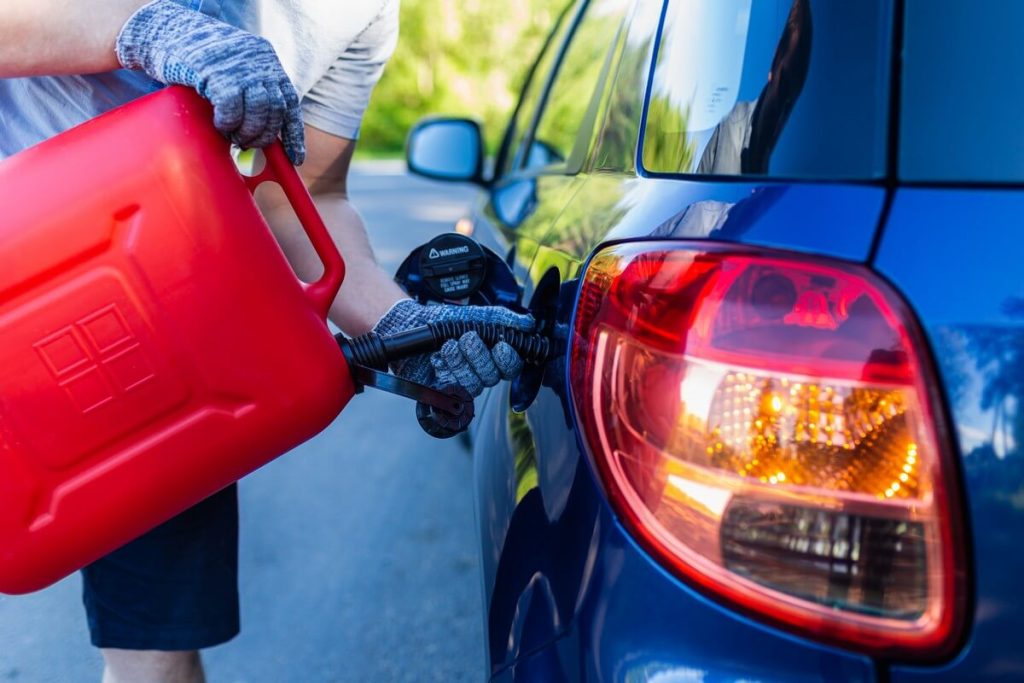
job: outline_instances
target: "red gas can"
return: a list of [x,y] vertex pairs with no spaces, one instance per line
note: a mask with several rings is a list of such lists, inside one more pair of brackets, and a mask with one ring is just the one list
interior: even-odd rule
[[[354,391],[347,365],[324,320],[344,274],[344,265],[297,174],[278,143],[266,150],[267,169],[255,179],[241,176],[230,157],[228,143],[212,128],[209,105],[188,89],[170,88],[111,112],[0,163],[0,593],[22,593],[42,588],[150,529],[319,432],[336,417]],[[253,200],[252,190],[267,179],[281,184],[325,266],[318,282],[304,285],[296,278]]]

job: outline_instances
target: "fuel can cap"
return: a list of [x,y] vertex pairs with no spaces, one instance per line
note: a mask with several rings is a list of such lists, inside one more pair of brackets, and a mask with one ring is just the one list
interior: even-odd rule
[[461,300],[469,297],[479,289],[486,275],[487,261],[483,248],[473,239],[457,233],[446,233],[435,238],[421,248],[419,259],[419,267],[420,275],[427,286],[436,296],[446,300]]

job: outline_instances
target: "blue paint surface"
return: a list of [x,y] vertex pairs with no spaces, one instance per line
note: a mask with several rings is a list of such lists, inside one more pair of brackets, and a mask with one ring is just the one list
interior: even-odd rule
[[939,671],[927,668],[893,668],[893,680],[1021,680],[1024,676],[1024,652],[1020,647],[1024,616],[1020,609],[1020,580],[1024,573],[1024,546],[1020,543],[1024,522],[1024,260],[1024,245],[1019,226],[1024,210],[1024,192],[1005,190],[898,190],[876,263],[877,269],[901,289],[918,316],[932,345],[953,427],[962,472],[973,552],[969,560],[974,575],[970,641],[959,658]]

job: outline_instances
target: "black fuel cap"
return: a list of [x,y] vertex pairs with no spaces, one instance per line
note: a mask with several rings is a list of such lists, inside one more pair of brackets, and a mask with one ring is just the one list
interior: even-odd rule
[[471,238],[457,233],[446,233],[435,238],[421,248],[419,260],[419,269],[422,279],[436,296],[446,300],[460,300],[469,297],[479,289],[486,275],[487,261],[483,248]]

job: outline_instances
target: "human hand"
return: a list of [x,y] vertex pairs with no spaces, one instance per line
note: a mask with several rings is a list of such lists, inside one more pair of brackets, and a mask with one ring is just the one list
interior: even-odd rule
[[169,0],[155,0],[141,8],[126,22],[117,39],[116,49],[119,62],[128,69],[140,70],[162,83],[186,85],[194,88],[214,106],[214,125],[221,133],[243,148],[261,148],[271,144],[280,132],[287,153],[293,164],[300,165],[305,159],[304,133],[299,98],[269,41]]
[[[469,332],[457,340],[449,340],[435,353],[401,360],[392,365],[394,372],[405,379],[437,388],[458,383],[476,398],[484,388],[494,386],[502,379],[509,380],[518,377],[524,364],[518,353],[506,342],[499,342],[490,350],[476,332]],[[395,304],[374,327],[373,331],[382,335],[389,335],[435,322],[486,322],[531,332],[535,324],[532,317],[515,313],[501,306],[488,307],[447,305],[425,306],[408,298]]]

